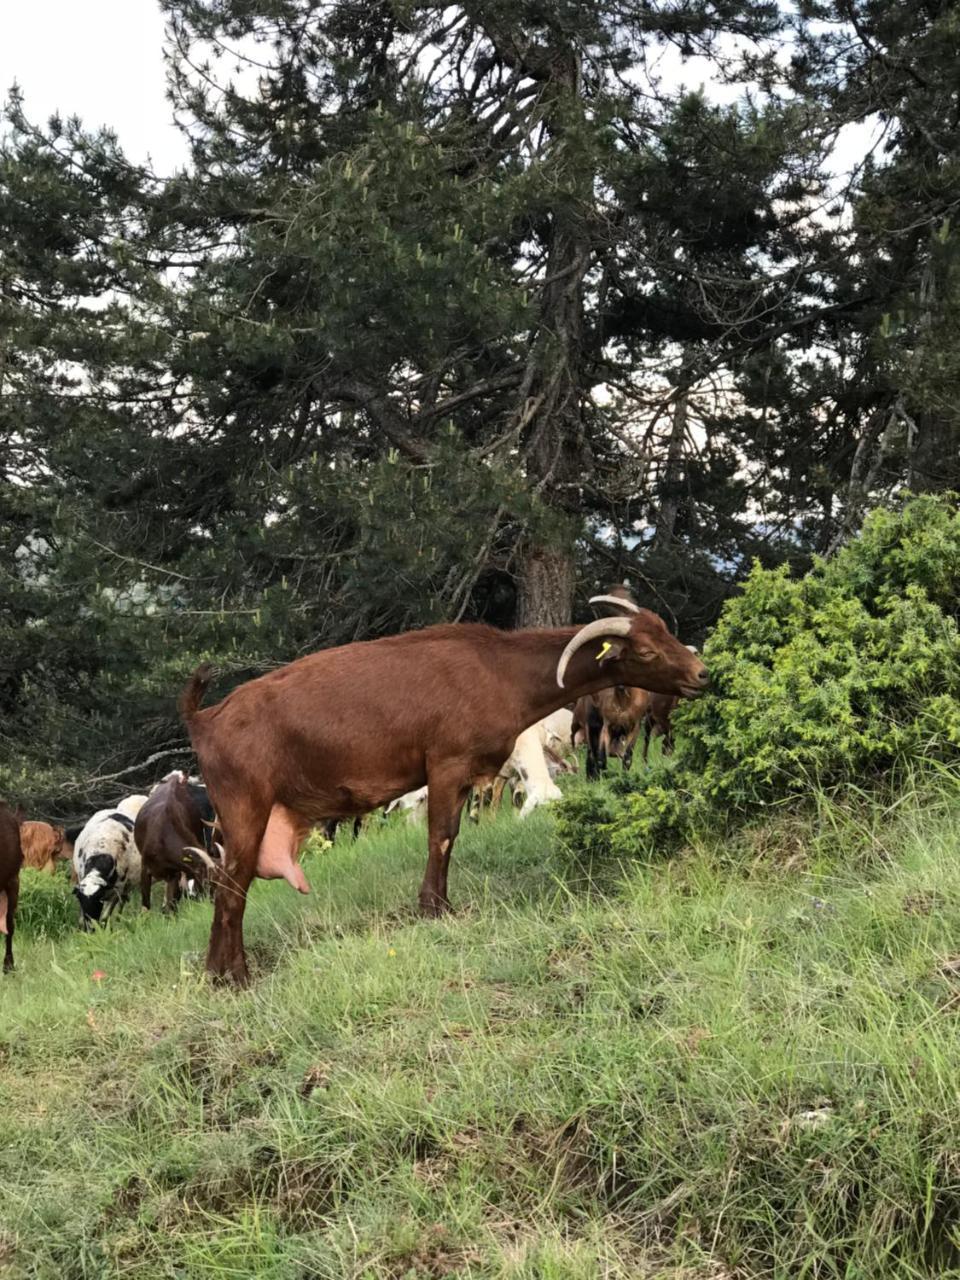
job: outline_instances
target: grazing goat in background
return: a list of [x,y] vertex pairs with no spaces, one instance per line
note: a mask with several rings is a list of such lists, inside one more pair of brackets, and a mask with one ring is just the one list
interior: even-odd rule
[[406,814],[407,822],[415,822],[426,815],[428,800],[428,787],[424,785],[416,790],[406,793],[391,801],[384,809],[385,815],[402,812]]
[[478,624],[444,625],[378,640],[355,643],[309,655],[236,688],[217,705],[201,711],[200,702],[213,673],[207,665],[195,672],[181,696],[180,708],[225,836],[224,867],[217,886],[207,965],[212,976],[248,980],[241,930],[247,892],[253,877],[283,878],[302,893],[310,891],[296,857],[310,828],[325,819],[359,816],[428,783],[428,862],[419,897],[421,910],[434,916],[449,908],[447,885],[450,858],[463,807],[474,783],[496,776],[522,730],[579,696],[618,684],[640,685],[677,696],[696,697],[709,682],[705,666],[671,635],[658,616],[643,609],[634,615],[599,619],[581,628],[503,632]]
[[[536,807],[561,798],[562,793],[553,781],[555,774],[564,771],[576,772],[576,762],[570,765],[565,757],[568,748],[571,714],[568,709],[562,709],[525,730],[518,737],[508,758],[491,784],[474,787],[470,801],[469,817],[476,822],[487,805],[491,813],[499,810],[504,789],[508,784],[524,794],[520,817],[526,817]],[[409,822],[417,821],[426,814],[428,803],[428,787],[424,786],[393,801],[385,809],[386,814],[405,810]]]
[[[198,778],[191,775],[186,777],[187,789],[200,812],[203,834],[203,848],[219,865],[221,836],[215,813],[205,785]],[[180,881],[182,892],[194,899],[212,894],[212,878],[208,876],[195,877],[183,875]]]
[[20,831],[24,866],[52,874],[54,873],[57,861],[69,861],[73,857],[73,844],[65,839],[65,828],[40,821],[26,821],[21,824]]
[[135,818],[148,797],[135,795],[126,798],[115,807],[97,811],[83,827],[75,843],[73,859],[77,882],[73,889],[80,906],[82,928],[89,929],[93,923],[105,923],[114,909],[124,905],[134,884],[139,881],[141,866],[134,835]]
[[168,775],[154,787],[135,818],[134,837],[141,859],[140,884],[143,910],[150,910],[152,885],[155,879],[165,881],[165,907],[170,911],[181,897],[181,876],[200,881],[218,865],[205,846],[205,826],[198,791],[206,791],[195,782],[189,782],[184,773],[177,771]]
[[559,772],[578,772],[579,768],[575,750],[572,745],[573,710],[569,707],[562,707],[539,722],[541,727],[543,746],[551,776],[555,776]]
[[498,811],[506,785],[517,782],[524,792],[524,798],[519,816],[524,819],[537,807],[560,799],[563,795],[551,777],[547,753],[547,739],[551,736],[544,721],[539,721],[525,730],[519,735],[507,760],[502,767],[493,784],[490,807],[493,812]]
[[661,753],[665,757],[672,754],[674,747],[671,717],[673,712],[679,704],[679,699],[664,694],[649,694],[647,710],[644,719],[644,735],[643,758],[644,763],[648,763],[648,753],[651,740],[662,736]]
[[17,815],[6,805],[0,802],[0,933],[5,934],[5,946],[3,972],[9,972],[14,968],[13,943],[16,911],[19,893],[19,875],[23,860],[21,845],[20,824]]
[[[618,685],[580,698],[574,709],[571,739],[574,747],[581,733],[587,745],[586,773],[589,780],[596,780],[604,769],[610,756],[619,757],[625,772],[631,768],[634,748],[641,729],[645,731],[643,759],[647,764],[651,737],[664,736],[663,754],[671,754],[673,743],[669,716],[680,700],[677,696],[625,685]],[[625,586],[615,586],[608,594],[591,598],[590,603],[614,604],[628,616],[641,612]],[[694,646],[686,646],[690,653],[697,654]]]
[[592,705],[587,714],[588,742],[587,777],[595,779],[606,766],[609,757],[619,757],[625,772],[632,766],[633,750],[647,712],[649,695],[645,689],[618,686],[612,689],[600,691],[589,699]]

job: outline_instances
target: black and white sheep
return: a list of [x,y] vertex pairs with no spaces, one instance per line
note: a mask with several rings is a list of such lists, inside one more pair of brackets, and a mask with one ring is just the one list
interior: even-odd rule
[[81,914],[81,927],[88,929],[95,923],[105,923],[114,909],[124,903],[135,885],[140,884],[141,860],[134,838],[134,821],[147,796],[133,794],[114,807],[98,811],[88,820],[74,843],[73,863],[77,881],[73,891],[79,902]]

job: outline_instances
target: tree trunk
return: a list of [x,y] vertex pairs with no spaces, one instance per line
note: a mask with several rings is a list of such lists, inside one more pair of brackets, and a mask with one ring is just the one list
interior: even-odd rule
[[688,388],[682,384],[675,399],[665,467],[661,484],[662,497],[656,522],[653,544],[654,548],[662,548],[673,540],[679,507],[679,487],[682,476],[682,462],[687,422]]
[[[928,407],[912,415],[908,413],[901,397],[897,402],[900,419],[907,433],[908,466],[906,480],[907,488],[914,493],[938,492],[955,489],[960,481],[960,445],[952,421]],[[920,330],[928,337],[935,322],[938,287],[935,264],[932,260],[927,263],[920,280],[919,299],[925,310],[920,321]]]
[[583,282],[591,256],[584,215],[591,202],[592,176],[585,167],[572,171],[565,167],[579,162],[568,160],[561,145],[572,103],[582,112],[580,56],[574,49],[553,52],[545,78],[546,121],[551,140],[545,163],[556,157],[558,175],[556,200],[551,218],[537,333],[532,343],[519,398],[519,412],[525,423],[522,439],[526,470],[531,489],[558,516],[549,542],[532,537],[521,549],[517,622],[519,627],[567,625],[571,621],[575,580],[573,547],[575,523],[580,507],[580,479],[587,463],[583,422]]
[[899,421],[895,406],[888,401],[876,408],[865,427],[854,454],[841,521],[825,553],[827,557],[831,556],[859,529],[870,496],[892,444],[894,433]]
[[571,619],[575,580],[575,571],[572,553],[565,548],[529,546],[524,554],[519,578],[517,616],[520,627],[553,627],[567,625]]
[[907,480],[907,488],[913,493],[937,492],[957,488],[960,483],[960,444],[950,422],[929,412],[917,415],[917,421],[908,424],[915,438],[911,442]]

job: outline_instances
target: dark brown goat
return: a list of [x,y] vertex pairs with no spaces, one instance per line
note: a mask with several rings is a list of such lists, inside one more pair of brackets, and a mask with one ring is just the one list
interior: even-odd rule
[[212,672],[201,666],[184,690],[179,704],[224,834],[224,867],[217,890],[207,967],[211,975],[247,981],[241,929],[247,891],[253,877],[284,878],[302,893],[310,891],[296,859],[309,828],[325,819],[359,816],[428,783],[428,862],[418,901],[424,913],[436,915],[448,908],[447,881],[451,850],[472,785],[495,777],[522,730],[580,695],[616,684],[638,684],[678,696],[695,697],[709,681],[704,665],[670,634],[659,616],[644,609],[631,617],[602,618],[582,628],[503,632],[482,625],[454,624],[321,651],[234,689],[220,704],[201,711],[200,701]]
[[19,892],[19,875],[23,860],[18,816],[0,801],[0,933],[5,935],[4,973],[14,968],[13,943],[16,910]]
[[[587,746],[586,773],[588,780],[595,780],[606,767],[608,756],[620,756],[624,770],[631,767],[634,746],[646,714],[648,694],[646,690],[619,685],[580,697],[574,709],[572,728],[572,745],[576,747],[578,734],[582,734]],[[615,584],[603,595],[590,598],[590,602],[614,606],[629,617],[640,611],[626,584]]]
[[[588,751],[596,750],[596,762],[599,769],[605,768],[607,759],[612,756],[620,758],[624,770],[629,770],[632,764],[633,750],[648,711],[651,694],[645,689],[620,686],[593,694],[590,700],[596,710],[600,723],[599,737],[595,749],[593,737],[588,737]],[[595,768],[591,775],[590,760],[588,755],[588,776],[598,776]]]
[[[575,707],[572,726],[572,743],[576,748],[578,735],[582,734],[587,746],[587,778],[595,780],[606,766],[608,756],[620,756],[624,770],[631,768],[634,747],[642,726],[644,730],[643,761],[647,763],[651,738],[663,736],[662,755],[670,755],[674,747],[670,717],[680,700],[677,696],[645,689],[617,686],[579,699]],[[629,617],[640,611],[628,588],[619,584],[608,590],[607,594],[591,598],[591,603],[612,604]],[[691,653],[697,653],[695,648],[687,646]]]
[[680,701],[679,697],[637,689],[617,687],[578,699],[571,726],[572,744],[576,748],[580,736],[587,744],[587,779],[596,779],[605,767],[609,755],[620,756],[624,769],[629,769],[633,750],[641,725],[644,731],[642,758],[648,764],[650,742],[662,737],[662,756],[672,755],[674,743],[671,716]]
[[643,761],[647,764],[650,741],[662,736],[661,755],[666,756],[672,755],[674,744],[671,717],[680,700],[673,696],[661,694],[650,694],[644,721]]
[[134,829],[134,839],[141,858],[141,893],[143,909],[150,910],[153,880],[163,880],[166,886],[165,905],[170,910],[181,896],[181,876],[200,881],[217,865],[205,850],[203,815],[184,774],[176,772],[163,779],[153,790],[138,812]]

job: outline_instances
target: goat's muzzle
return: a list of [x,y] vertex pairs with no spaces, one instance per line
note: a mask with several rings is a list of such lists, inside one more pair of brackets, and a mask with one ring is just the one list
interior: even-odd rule
[[710,682],[710,678],[708,670],[703,666],[694,679],[694,680],[681,686],[683,695],[686,699],[692,699],[698,697],[708,689]]

